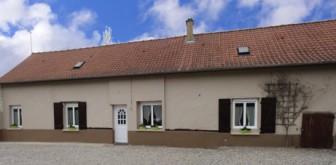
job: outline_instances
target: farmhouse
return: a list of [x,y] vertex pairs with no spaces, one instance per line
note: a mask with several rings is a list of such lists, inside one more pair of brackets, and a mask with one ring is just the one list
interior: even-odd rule
[[[331,148],[336,134],[334,116],[336,110],[336,20],[331,20],[316,22],[199,34],[193,34],[193,19],[187,19],[187,35],[177,37],[61,51],[34,53],[0,79],[0,141],[76,142],[115,143],[124,143],[138,145],[157,145],[187,147],[252,146],[285,146],[288,136],[288,145],[295,146]],[[305,100],[287,99],[297,91],[306,91]],[[291,89],[281,97],[270,92],[275,89]],[[291,120],[287,136],[283,122]],[[284,84],[277,80],[278,75],[285,75]]]

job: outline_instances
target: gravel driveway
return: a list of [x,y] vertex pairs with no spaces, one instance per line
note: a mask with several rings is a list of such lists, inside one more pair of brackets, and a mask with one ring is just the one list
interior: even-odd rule
[[53,164],[57,165],[74,164],[87,164],[91,165],[96,164],[168,164],[200,164],[204,165],[213,164],[336,164],[336,151],[332,150],[308,149],[282,148],[241,147],[223,147],[218,149],[182,148],[160,147],[138,146],[99,144],[75,143],[30,143],[0,142],[0,165],[19,165],[23,164],[42,165],[46,165]]

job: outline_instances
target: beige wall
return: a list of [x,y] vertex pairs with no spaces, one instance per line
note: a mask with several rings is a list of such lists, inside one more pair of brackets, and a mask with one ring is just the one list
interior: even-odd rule
[[23,125],[23,129],[54,129],[53,106],[54,102],[64,102],[87,101],[87,121],[88,127],[107,127],[111,128],[112,124],[111,118],[112,114],[111,106],[108,102],[108,93],[107,88],[109,84],[105,81],[74,81],[72,82],[59,82],[51,84],[49,83],[42,83],[19,85],[10,85],[3,88],[4,102],[3,124],[5,129],[9,127],[10,105],[21,105],[22,109]]
[[[218,98],[254,98],[259,99],[265,95],[262,89],[263,84],[270,78],[270,74],[280,71],[273,69],[266,70],[251,70],[185,74],[161,76],[106,79],[99,80],[65,81],[53,83],[39,83],[19,85],[7,85],[3,86],[3,90],[4,110],[2,123],[5,129],[9,127],[9,105],[22,105],[23,125],[23,129],[53,129],[53,103],[63,101],[87,101],[87,113],[88,127],[94,127],[113,128],[113,116],[112,109],[113,105],[118,105],[122,104],[127,105],[128,113],[128,129],[134,132],[137,128],[139,117],[139,109],[136,105],[143,101],[161,101],[163,109],[164,127],[168,129],[187,129],[210,130],[218,130]],[[293,77],[300,78],[303,83],[310,83],[313,87],[315,94],[311,105],[307,111],[327,111],[336,112],[336,67],[311,67],[309,68],[293,68],[285,70]],[[290,134],[299,134],[301,126],[301,115],[297,121],[297,125],[290,130]],[[277,126],[277,134],[284,134],[282,127]],[[260,127],[260,112],[259,115],[259,125]]]
[[[176,129],[178,128],[185,129],[216,130],[218,130],[218,102],[219,98],[226,98],[259,99],[261,96],[262,90],[259,86],[259,81],[263,81],[265,78],[264,74],[253,73],[255,74],[228,72],[223,73],[200,74],[173,76],[167,78],[166,87],[166,100],[167,110],[166,114],[167,122],[167,128],[172,129]],[[191,115],[193,117],[187,117]]]
[[[213,73],[191,74],[186,75],[170,76],[166,78],[166,128],[171,129],[190,129],[213,130],[218,130],[218,98],[242,99],[251,98],[258,98],[260,102],[261,97],[265,97],[266,93],[262,89],[263,84],[275,74],[281,71],[287,72],[291,77],[300,79],[302,83],[307,84],[312,86],[314,96],[308,111],[332,112],[336,112],[336,67],[313,67],[311,68],[302,68],[300,69],[294,68],[283,70],[253,70],[222,72]],[[297,119],[296,126],[291,127],[289,134],[300,134],[301,122],[301,116]],[[286,133],[282,126],[277,126],[276,131],[277,135]],[[336,124],[334,124],[334,136],[336,131]],[[260,127],[260,110],[259,113],[259,122],[258,126]]]

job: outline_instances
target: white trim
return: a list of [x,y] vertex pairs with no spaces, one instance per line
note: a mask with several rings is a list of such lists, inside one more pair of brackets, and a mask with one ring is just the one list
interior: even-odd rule
[[65,107],[64,111],[66,115],[66,127],[68,128],[70,126],[68,122],[68,108],[72,108],[73,118],[73,126],[77,128],[79,128],[79,125],[76,125],[75,122],[75,108],[78,108],[78,103],[65,103],[65,104],[64,108]]
[[162,102],[160,101],[152,101],[150,102],[141,102],[140,105],[140,124],[143,124],[143,106],[150,106],[151,108],[151,124],[150,126],[154,125],[154,117],[153,113],[154,114],[153,110],[154,105],[160,105],[161,107],[161,118],[162,122],[160,126],[159,125],[157,126],[162,128],[164,120],[163,122],[163,113]]
[[235,126],[235,104],[240,103],[244,104],[243,105],[243,114],[246,114],[246,104],[249,103],[253,103],[255,104],[254,119],[254,126],[247,126],[245,127],[251,129],[255,129],[257,128],[258,120],[258,110],[259,112],[258,105],[258,99],[235,99],[233,100],[232,109],[232,128],[241,129],[246,125],[246,115],[243,115],[243,126]]
[[10,125],[14,124],[14,111],[16,108],[17,112],[17,121],[18,119],[17,127],[20,128],[22,127],[22,120],[21,122],[22,115],[22,111],[21,106],[17,105],[13,106],[9,106],[11,107],[11,123]]

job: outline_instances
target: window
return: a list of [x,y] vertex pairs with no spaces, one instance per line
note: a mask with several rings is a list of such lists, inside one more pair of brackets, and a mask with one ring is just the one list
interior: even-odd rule
[[124,109],[120,109],[118,112],[118,124],[124,124],[125,126],[126,122],[126,111]]
[[78,128],[79,124],[79,111],[78,104],[76,103],[68,103],[70,104],[66,104],[66,121],[67,121],[66,123],[67,127],[74,127]]
[[256,99],[252,99],[250,100],[234,100],[233,103],[233,128],[243,128],[245,127],[250,129],[257,128],[257,112],[258,110],[257,105],[257,101]]
[[237,49],[238,55],[249,55],[250,54],[250,50],[249,47],[238,47]]
[[85,62],[86,61],[80,61],[76,63],[73,67],[73,69],[80,69]]
[[[86,110],[87,112],[87,107],[86,102],[77,102],[67,103],[61,102],[58,102],[54,103],[54,127],[55,129],[64,130],[62,129],[66,128],[69,130],[87,129],[87,115]],[[72,125],[74,127],[69,127]]]
[[141,115],[140,122],[145,126],[157,126],[158,128],[162,128],[162,106],[160,102],[150,102],[146,103],[141,103]]
[[18,128],[22,127],[22,115],[21,113],[22,111],[20,106],[11,106],[11,126],[9,127],[14,128]]

